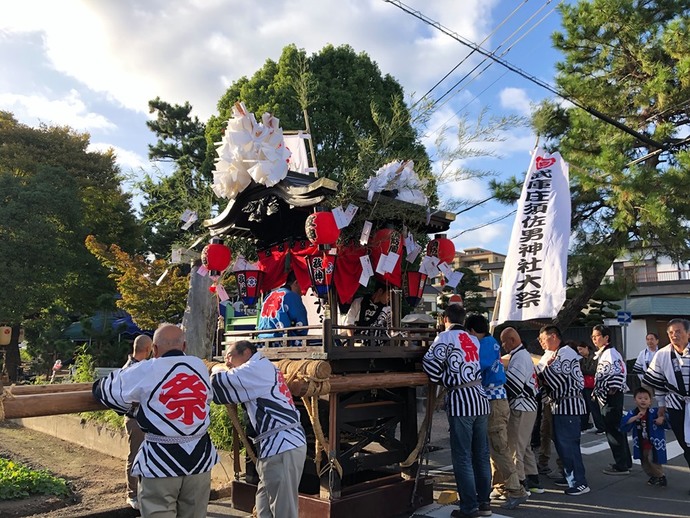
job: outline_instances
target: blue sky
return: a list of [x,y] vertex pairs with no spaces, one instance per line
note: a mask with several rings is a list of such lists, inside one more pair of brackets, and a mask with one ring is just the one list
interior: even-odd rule
[[[278,59],[284,46],[292,43],[312,54],[327,44],[349,44],[358,52],[363,51],[402,84],[408,96],[424,93],[470,52],[468,48],[383,0],[267,0],[260,2],[233,0],[161,0],[133,1],[25,0],[21,2],[3,2],[0,8],[0,109],[13,112],[19,121],[33,126],[39,123],[67,125],[90,134],[93,147],[100,149],[114,148],[123,172],[138,178],[144,170],[156,174],[156,166],[147,160],[147,146],[154,138],[146,127],[148,100],[158,96],[171,103],[190,102],[202,121],[214,113],[216,103],[231,82],[254,73],[268,59]],[[406,4],[467,39],[500,53],[515,44],[503,58],[545,81],[553,84],[554,64],[560,57],[551,47],[550,35],[561,26],[555,0],[406,0]],[[425,141],[432,155],[435,132],[444,122],[452,129],[459,115],[468,114],[471,120],[484,107],[492,114],[528,115],[530,105],[550,95],[532,83],[495,64],[455,95],[433,116]],[[507,207],[489,204],[460,215],[450,230],[458,249],[478,246],[506,253],[513,218],[509,218],[472,232],[462,232],[496,219],[512,210]],[[465,165],[495,170],[501,175],[519,174],[527,168],[535,137],[527,127],[509,130],[505,141],[496,147],[502,158],[476,161]],[[447,186],[445,190],[472,199],[483,199],[488,193],[484,180],[470,180]],[[432,93],[433,98],[440,96],[483,58],[475,53]]]

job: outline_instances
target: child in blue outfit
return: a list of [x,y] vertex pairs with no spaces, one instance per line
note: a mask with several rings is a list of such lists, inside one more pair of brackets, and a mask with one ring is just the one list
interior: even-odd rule
[[664,418],[658,416],[658,408],[651,408],[652,398],[651,394],[644,386],[634,390],[634,396],[636,408],[630,411],[622,417],[620,427],[621,431],[626,433],[632,430],[633,434],[633,458],[641,460],[642,468],[649,477],[647,484],[654,486],[664,487],[668,484],[661,465],[667,463],[665,428],[669,428]]

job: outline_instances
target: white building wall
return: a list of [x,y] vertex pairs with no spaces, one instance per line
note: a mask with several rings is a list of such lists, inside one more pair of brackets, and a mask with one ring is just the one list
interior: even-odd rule
[[622,335],[624,340],[625,360],[636,359],[639,354],[646,346],[647,325],[644,319],[633,320],[630,325],[627,326],[627,330],[622,328]]

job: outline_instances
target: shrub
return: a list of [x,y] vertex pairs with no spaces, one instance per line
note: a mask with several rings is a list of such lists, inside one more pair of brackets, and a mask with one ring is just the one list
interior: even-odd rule
[[70,490],[65,480],[54,476],[46,470],[32,470],[10,460],[0,458],[0,500],[19,499],[37,494],[63,496],[69,496]]

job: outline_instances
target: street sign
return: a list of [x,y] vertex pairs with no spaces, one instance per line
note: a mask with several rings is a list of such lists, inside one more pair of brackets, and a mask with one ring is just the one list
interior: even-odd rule
[[632,321],[632,314],[631,312],[623,311],[618,311],[617,314],[617,320],[620,325],[629,325]]

